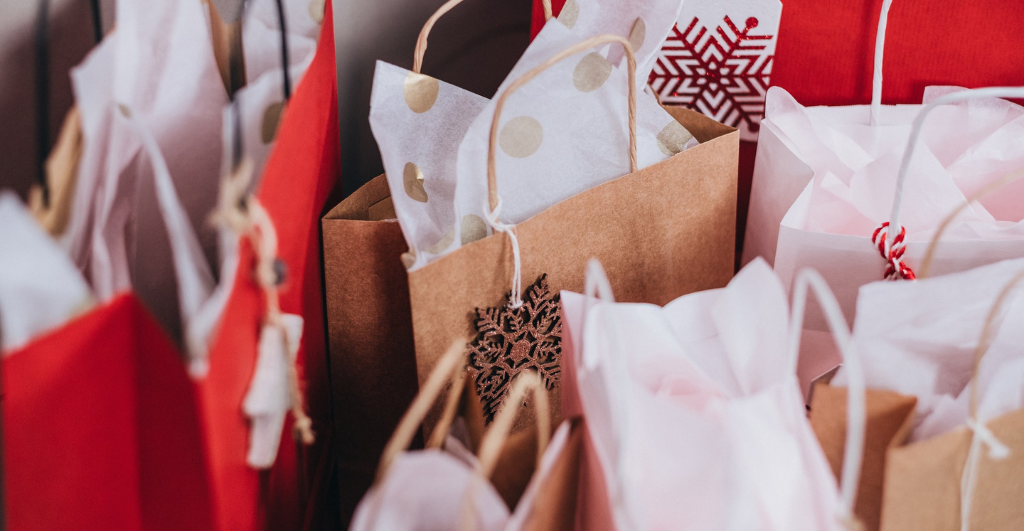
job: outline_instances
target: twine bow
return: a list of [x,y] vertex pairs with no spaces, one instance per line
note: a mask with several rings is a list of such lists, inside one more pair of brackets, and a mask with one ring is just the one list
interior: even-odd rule
[[900,230],[890,243],[888,236],[889,222],[884,222],[872,233],[872,242],[877,248],[881,255],[887,262],[884,278],[888,280],[895,280],[899,279],[914,280],[916,277],[912,269],[902,261],[906,246],[906,231],[905,227],[900,226]]
[[288,369],[287,375],[295,438],[307,445],[313,444],[315,437],[312,427],[312,421],[304,411],[302,385],[294,360],[288,354],[288,329],[283,323],[279,300],[279,287],[285,281],[286,271],[283,262],[277,257],[278,245],[277,233],[272,220],[255,195],[245,195],[252,172],[252,163],[245,158],[237,169],[222,180],[220,204],[213,221],[224,225],[240,236],[249,239],[256,256],[256,263],[254,269],[254,279],[263,292],[266,300],[264,322],[280,329],[284,343],[283,351],[288,358],[286,362]]

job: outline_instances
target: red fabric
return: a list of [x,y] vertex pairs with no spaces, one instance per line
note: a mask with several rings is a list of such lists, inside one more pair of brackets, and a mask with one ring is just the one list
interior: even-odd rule
[[[916,0],[898,0],[892,3],[889,15],[884,55],[882,100],[884,104],[920,103],[925,87],[931,85],[956,85],[970,88],[1004,85],[1024,85],[1024,71],[1020,64],[1024,35],[1020,26],[1024,18],[1024,3],[1017,0],[949,0],[939,3]],[[771,85],[783,87],[803,105],[840,105],[870,103],[875,36],[882,0],[827,2],[812,0],[784,0]]]
[[[323,512],[324,467],[330,467],[330,406],[319,265],[319,217],[328,196],[338,181],[339,156],[332,8],[328,0],[316,56],[289,103],[278,130],[277,143],[268,160],[258,196],[277,227],[280,257],[287,264],[288,278],[281,296],[282,311],[304,315],[305,325],[298,359],[306,384],[307,407],[318,435],[317,444],[298,453],[288,422],[274,469],[259,473],[246,464],[249,428],[241,407],[253,373],[264,306],[262,294],[252,279],[253,255],[243,240],[238,275],[211,349],[209,375],[201,381],[190,380],[176,348],[134,296],[127,293],[8,356],[2,361],[5,497],[9,529],[144,530],[223,530],[298,529],[317,520],[305,511]],[[322,488],[308,493],[309,482]]]

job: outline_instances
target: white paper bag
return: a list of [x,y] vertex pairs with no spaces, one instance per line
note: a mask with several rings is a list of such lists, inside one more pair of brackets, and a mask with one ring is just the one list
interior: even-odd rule
[[[839,517],[851,515],[861,459],[855,450],[844,467],[843,496],[807,421],[795,374],[798,331],[803,312],[794,308],[794,327],[790,324],[785,294],[767,264],[758,259],[740,272],[726,288],[686,295],[661,308],[648,304],[613,304],[599,265],[588,270],[588,294],[597,283],[603,300],[593,305],[580,295],[562,292],[563,316],[575,351],[571,354],[582,408],[600,470],[583,475],[600,474],[608,487],[607,496],[617,529],[844,529]],[[851,414],[851,448],[863,443],[863,415]],[[848,344],[846,328],[837,310],[831,314],[841,344]],[[812,284],[819,296],[829,297],[820,277]],[[580,511],[595,510],[592,504],[581,506]],[[807,280],[799,291],[806,292]]]
[[[923,105],[880,106],[882,44],[876,50],[874,99],[872,105],[804,108],[780,87],[769,89],[754,174],[743,255],[744,264],[761,255],[772,264],[788,290],[798,270],[808,267],[821,271],[834,291],[849,322],[853,322],[858,287],[886,276],[909,277],[921,262],[929,241],[944,218],[966,202],[967,196],[1006,176],[1008,169],[1024,167],[1024,152],[1020,148],[1024,108],[993,97],[1013,97],[1015,91],[954,93],[959,89],[928,87]],[[1024,256],[1024,209],[1005,198],[983,200],[962,212],[951,225],[931,264],[935,274],[961,271],[1000,260]],[[833,368],[839,359],[826,348],[818,348],[816,355],[801,357],[801,372],[811,379]],[[809,345],[823,346],[824,322],[819,312],[811,311],[807,324]],[[926,109],[933,110],[922,123],[920,140],[910,142],[912,124]],[[899,229],[889,232],[884,222],[894,222],[907,232],[900,242],[895,242]],[[1005,189],[1002,195],[1015,198],[1024,192],[1020,184]],[[904,186],[896,186],[902,173]],[[965,100],[975,96],[988,99]]]

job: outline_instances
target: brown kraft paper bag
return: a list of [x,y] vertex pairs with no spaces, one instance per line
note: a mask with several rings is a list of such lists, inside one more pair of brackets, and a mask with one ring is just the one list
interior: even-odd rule
[[343,522],[348,522],[355,507],[373,481],[376,466],[385,445],[418,390],[406,273],[399,257],[407,248],[392,207],[386,178],[381,175],[367,183],[326,214],[322,220],[326,309],[327,316],[336,447]]
[[[668,109],[675,119],[700,141],[699,145],[637,172],[635,165],[635,92],[630,92],[631,173],[556,204],[512,229],[519,244],[522,294],[545,274],[550,295],[564,290],[583,291],[586,260],[595,257],[604,264],[616,295],[623,301],[664,304],[684,294],[725,286],[733,275],[737,187],[738,131],[697,113],[680,108]],[[476,337],[477,309],[505,307],[515,275],[514,249],[508,234],[498,232],[468,245],[408,274],[418,374],[421,382],[430,374],[438,357],[457,338]],[[579,43],[547,61],[510,86],[497,105],[494,119],[497,124],[504,99],[519,86],[558,60],[603,43],[614,42],[629,46],[621,37],[601,36]],[[496,128],[492,127],[488,178],[491,210],[495,209],[498,197],[493,161]],[[553,386],[553,422],[561,419],[558,383]],[[435,409],[424,424],[429,431],[440,412]],[[505,344],[505,355],[522,355],[522,350]],[[532,421],[522,414],[515,429],[525,428]],[[499,379],[509,382],[514,373]]]
[[978,413],[980,394],[978,379],[979,365],[995,334],[994,322],[1009,295],[1024,279],[1024,272],[1020,272],[1003,288],[989,313],[973,356],[972,378],[969,384],[970,400],[967,424],[946,433],[890,450],[887,457],[881,525],[881,531],[1003,531],[1024,529],[1024,504],[1021,499],[1024,488],[1024,409],[1017,409],[989,419],[980,419]]
[[[377,465],[386,444],[418,390],[406,272],[400,256],[408,249],[398,221],[385,175],[380,175],[364,185],[328,212],[321,221],[324,259],[324,282],[335,430],[342,522],[347,526],[356,506],[374,480]],[[429,33],[436,21],[460,2],[449,2],[440,7],[425,23],[414,52],[414,71],[419,74]],[[414,447],[422,447],[422,438],[417,434],[412,443]]]
[[[1024,486],[1024,409],[1015,410],[982,423],[976,420],[977,373],[981,358],[987,349],[993,318],[1007,293],[1024,277],[1023,272],[1004,289],[991,312],[974,355],[970,419],[995,438],[991,442],[967,426],[927,439],[907,444],[916,406],[916,397],[883,390],[868,390],[865,454],[857,501],[856,513],[868,530],[895,531],[999,531],[1024,528],[1024,505],[1019,502]],[[815,389],[811,405],[811,424],[835,472],[842,459],[845,443],[846,390],[820,384]],[[969,514],[962,523],[965,504],[970,504]],[[998,456],[997,446],[1009,452]],[[973,489],[968,487],[973,467]]]
[[[880,524],[884,473],[887,452],[892,448],[903,445],[909,434],[917,401],[915,397],[889,391],[868,389],[866,393],[866,420],[864,453],[854,515],[864,524],[864,531],[878,531]],[[810,423],[837,479],[839,478],[845,450],[847,427],[847,389],[818,383],[811,397]]]

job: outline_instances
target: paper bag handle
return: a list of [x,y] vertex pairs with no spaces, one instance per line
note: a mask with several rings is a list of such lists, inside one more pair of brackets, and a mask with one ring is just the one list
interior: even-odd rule
[[465,370],[469,359],[464,340],[456,340],[439,360],[399,423],[385,447],[381,457],[375,477],[374,486],[382,481],[395,458],[409,447],[419,426],[423,422],[435,401],[448,382],[452,384],[442,421],[436,425],[430,441],[436,441],[438,433],[446,435],[455,414],[448,415],[450,409],[453,413],[457,405],[466,377]]
[[885,38],[887,26],[887,20],[892,0],[883,0],[876,35],[876,41],[874,53],[874,59],[872,83],[872,96],[870,108],[870,126],[878,125],[880,116],[883,75],[882,70]]
[[[414,51],[414,61],[412,71],[417,74],[421,73],[423,59],[427,46],[427,39],[429,34],[437,20],[464,0],[448,0],[426,21],[418,37]],[[546,21],[552,17],[552,11],[551,0],[542,0]]]
[[958,215],[975,202],[987,196],[993,192],[1024,177],[1024,168],[1020,168],[983,188],[966,198],[965,202],[951,212],[939,225],[929,244],[916,277],[922,279],[927,278],[938,244],[945,231]]
[[840,482],[840,489],[844,523],[851,528],[855,528],[854,510],[862,466],[866,429],[866,389],[865,378],[860,358],[853,344],[848,326],[835,296],[822,276],[814,269],[802,269],[797,277],[794,292],[790,327],[789,356],[792,372],[796,373],[805,311],[809,289],[815,294],[837,345],[843,357],[843,361],[848,373],[848,385],[847,426],[844,456]]
[[993,330],[996,318],[1002,309],[1009,296],[1024,278],[1024,270],[1016,275],[1005,285],[996,298],[984,322],[980,336],[972,357],[972,376],[969,383],[971,390],[969,405],[969,414],[971,419],[976,418],[978,406],[977,386],[978,372],[982,358],[990,347],[994,330]]
[[987,88],[964,90],[944,95],[928,103],[915,117],[901,162],[897,179],[896,188],[886,239],[890,247],[900,230],[899,220],[905,184],[906,176],[914,153],[924,120],[932,110],[939,106],[973,99],[992,98],[1024,98],[1024,87],[991,87]]
[[[625,530],[639,528],[632,520],[632,515],[625,507],[628,494],[624,484],[628,464],[621,458],[625,453],[626,440],[621,436],[630,430],[630,422],[628,408],[624,408],[619,400],[607,393],[609,397],[608,407],[611,411],[612,435],[616,440],[615,445],[618,449],[620,458],[614,463],[615,475],[607,482],[609,501],[617,510],[612,510],[616,528]],[[593,371],[600,360],[593,358],[587,358],[584,348],[585,326],[589,312],[599,299],[607,303],[615,303],[611,286],[604,269],[599,260],[592,258],[588,261],[585,280],[585,294],[586,300],[580,330],[579,349],[583,355],[583,359],[576,359],[577,366]],[[616,385],[621,388],[628,385],[629,371],[622,356],[611,358],[607,374],[616,381]],[[608,340],[616,350],[623,351],[618,335],[613,328],[607,326]]]
[[628,112],[630,173],[637,172],[636,135],[636,86],[635,79],[636,61],[630,42],[621,36],[606,34],[588,38],[562,51],[531,70],[510,84],[497,100],[490,131],[487,163],[489,202],[490,210],[497,210],[499,201],[496,177],[496,149],[500,116],[506,101],[511,94],[550,67],[567,58],[600,45],[611,43],[619,43],[625,48],[628,65]]
[[989,348],[992,340],[994,322],[1009,295],[1024,278],[1024,271],[1020,271],[1010,282],[1005,285],[995,300],[987,316],[972,358],[972,374],[970,382],[969,413],[967,425],[972,432],[971,443],[961,476],[961,496],[960,503],[961,531],[969,531],[973,501],[978,479],[978,470],[980,465],[982,445],[987,445],[991,459],[1004,459],[1010,455],[1010,449],[991,432],[985,424],[977,418],[978,408],[978,374],[982,358]]
[[551,419],[549,400],[546,388],[538,375],[534,371],[521,373],[513,383],[504,404],[481,441],[479,450],[478,473],[484,477],[490,477],[497,463],[498,458],[511,430],[515,418],[523,403],[526,393],[532,392],[536,406],[536,420],[538,432],[538,449],[536,457],[536,464],[538,468],[550,438]]
[[543,455],[549,442],[551,422],[549,401],[546,388],[535,371],[520,373],[513,382],[504,404],[480,443],[477,466],[464,492],[460,510],[459,531],[472,531],[478,527],[474,521],[473,500],[482,482],[491,476],[497,463],[500,453],[506,442],[517,414],[523,405],[527,393],[532,391],[536,405],[536,420],[538,432],[538,443],[534,471],[539,470]]
[[287,34],[287,27],[284,9],[282,0],[276,0],[276,6],[280,31],[281,33],[280,43],[281,47],[281,61],[283,72],[283,87],[284,99],[286,102],[290,100],[291,92],[291,82],[289,72],[288,41]]

